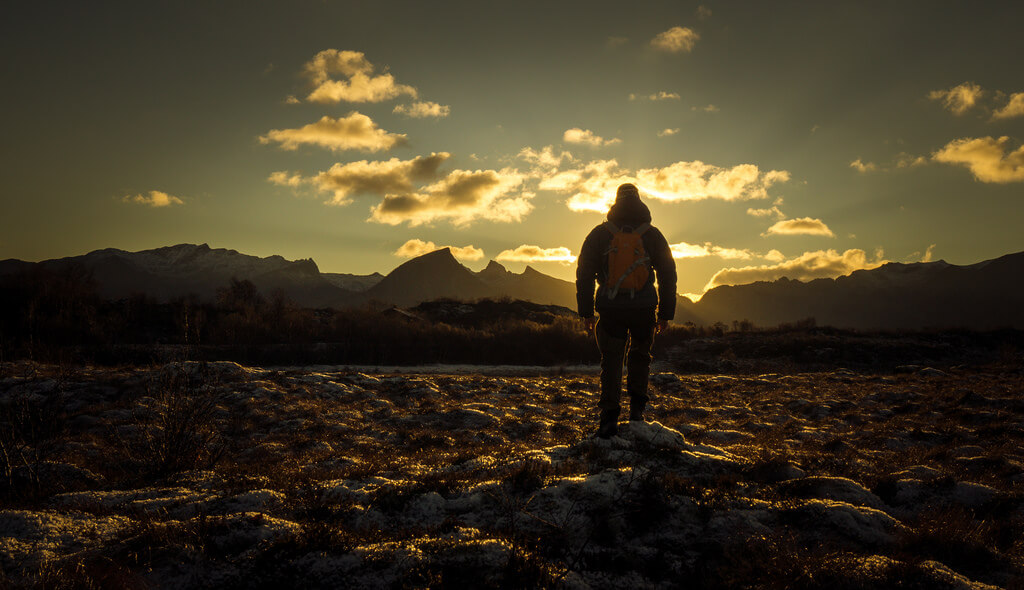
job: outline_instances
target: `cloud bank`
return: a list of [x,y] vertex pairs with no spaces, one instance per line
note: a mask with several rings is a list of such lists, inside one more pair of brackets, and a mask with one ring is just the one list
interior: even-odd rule
[[576,261],[577,257],[571,253],[571,250],[565,247],[543,248],[533,245],[522,245],[514,249],[504,250],[496,256],[496,261],[525,262],[558,262],[566,264],[570,264]]
[[1009,152],[1010,137],[1004,136],[997,139],[992,137],[974,138],[963,138],[952,141],[932,155],[932,159],[939,162],[966,167],[979,182],[1004,184],[1024,181],[1024,146]]
[[482,259],[485,256],[483,250],[470,245],[461,247],[453,246],[437,246],[433,241],[425,241],[418,239],[410,239],[397,249],[393,254],[396,256],[407,258],[412,258],[433,252],[443,248],[449,248],[454,257],[461,260],[469,260],[473,261]]
[[791,279],[804,281],[820,278],[832,278],[847,275],[857,270],[877,268],[886,262],[879,251],[874,261],[869,261],[865,251],[858,249],[850,249],[840,254],[835,250],[830,249],[822,251],[806,252],[800,256],[771,265],[753,266],[738,268],[728,268],[718,271],[705,286],[705,291],[724,285],[738,285],[761,281],[773,281],[785,277]]
[[293,151],[305,144],[318,146],[334,151],[358,150],[368,152],[375,152],[388,149],[406,143],[406,135],[390,133],[377,127],[371,118],[358,112],[353,112],[344,117],[336,119],[324,115],[320,120],[297,129],[274,129],[258,139],[263,144],[274,142],[280,143],[282,149]]
[[533,209],[531,192],[512,193],[521,185],[525,177],[517,171],[507,168],[500,171],[490,170],[479,170],[475,171],[455,170],[439,181],[413,192],[402,194],[387,194],[381,202],[371,210],[371,221],[390,225],[405,223],[415,226],[439,220],[446,220],[458,226],[464,226],[476,220],[485,220],[505,222],[519,221]]
[[363,160],[342,164],[337,162],[330,169],[310,178],[305,178],[298,174],[291,174],[285,171],[273,172],[267,181],[282,186],[297,187],[303,184],[312,184],[319,192],[332,193],[332,198],[327,202],[332,205],[348,205],[354,195],[372,195],[383,196],[388,193],[412,192],[418,184],[435,180],[439,177],[438,168],[451,156],[446,151],[408,160],[394,158],[384,161],[371,161]]
[[697,161],[681,161],[662,168],[641,169],[633,173],[619,169],[617,159],[591,161],[578,167],[547,173],[541,180],[538,188],[572,195],[566,201],[567,206],[574,211],[587,211],[606,212],[613,202],[616,187],[623,182],[635,182],[646,197],[668,202],[710,199],[719,199],[728,201],[767,198],[769,186],[790,180],[790,172],[775,170],[763,172],[754,164],[741,164],[728,169]]
[[748,250],[742,249],[726,248],[714,245],[710,242],[706,242],[703,245],[691,244],[684,242],[674,243],[669,245],[674,259],[699,258],[715,256],[725,259],[749,259],[755,257],[755,254]]

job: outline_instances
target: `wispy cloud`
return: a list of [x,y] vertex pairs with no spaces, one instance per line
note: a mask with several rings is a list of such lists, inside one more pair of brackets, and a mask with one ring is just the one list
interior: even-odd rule
[[450,113],[450,107],[446,105],[441,105],[435,102],[426,101],[422,102],[415,102],[409,105],[398,105],[394,107],[393,112],[398,114],[402,114],[414,118],[424,118],[433,117],[438,118],[447,117]]
[[619,36],[611,36],[606,39],[606,46],[611,49],[614,49],[622,46],[628,43],[629,39],[627,37]]
[[849,249],[842,253],[830,249],[805,253],[795,258],[781,261],[776,264],[723,269],[717,272],[705,286],[706,291],[718,286],[745,284],[758,281],[772,281],[785,277],[790,279],[806,281],[818,278],[832,278],[847,275],[857,270],[875,268],[887,262],[881,252],[876,253],[876,259],[871,261],[862,249]]
[[651,46],[659,50],[672,53],[691,52],[701,35],[689,28],[675,26],[657,35],[650,42]]
[[704,5],[699,5],[696,10],[695,13],[698,18],[702,20],[712,17],[712,10]]
[[665,128],[657,133],[657,137],[666,137],[674,135],[679,132],[679,128]]
[[980,86],[972,82],[966,82],[945,90],[939,90],[931,91],[928,95],[929,99],[941,101],[944,107],[951,112],[957,115],[962,115],[975,106],[984,94],[985,92]]
[[413,192],[404,194],[387,194],[379,205],[372,207],[370,221],[392,225],[404,223],[415,226],[440,220],[446,220],[458,226],[463,226],[477,220],[486,220],[504,222],[519,221],[533,209],[531,192],[514,192],[522,183],[525,177],[514,169],[480,170],[475,171],[455,170],[439,181]]
[[915,167],[927,164],[927,159],[923,156],[917,156],[903,152],[901,152],[889,163],[880,165],[874,162],[867,162],[863,161],[859,158],[851,162],[849,166],[862,174],[881,171],[891,171],[894,169],[902,169]]
[[149,191],[148,195],[139,194],[133,195],[127,195],[123,197],[122,201],[128,203],[140,204],[158,208],[185,204],[181,198],[170,195],[166,192],[153,190]]
[[536,167],[547,169],[557,169],[564,161],[571,162],[575,160],[571,153],[567,151],[556,151],[554,146],[549,145],[537,150],[530,147],[525,147],[520,150],[516,157]]
[[709,113],[719,112],[720,108],[713,104],[709,104],[703,107],[694,106],[690,109],[693,111],[701,111]]
[[[313,91],[306,97],[306,101],[318,103],[337,103],[342,101],[358,103],[369,102],[380,102],[405,95],[417,98],[417,90],[410,86],[397,83],[392,75],[388,73],[374,74],[375,68],[366,58],[363,52],[344,50],[328,49],[318,53],[313,59],[304,66],[304,72],[314,87]],[[339,75],[345,79],[333,79]]]
[[390,133],[378,127],[371,118],[358,112],[353,112],[344,117],[335,119],[325,115],[318,121],[296,129],[274,129],[258,139],[263,144],[277,142],[281,144],[281,149],[294,150],[305,144],[318,146],[334,151],[357,150],[371,152],[386,150],[406,142],[406,135]]
[[829,237],[835,237],[832,231],[822,220],[807,217],[794,219],[780,220],[767,229],[764,235],[813,235]]
[[933,260],[934,250],[937,244],[930,244],[922,255],[921,251],[916,251],[907,256],[904,261],[909,263],[920,262],[930,262]]
[[933,255],[936,244],[930,244],[921,258],[920,262],[931,262],[933,258]]
[[1024,146],[1009,152],[1010,137],[1004,136],[997,139],[992,137],[974,138],[963,138],[952,141],[932,155],[932,159],[938,162],[967,167],[977,180],[987,183],[1007,183],[1024,181]]
[[559,262],[565,264],[569,264],[575,262],[577,257],[571,253],[570,249],[565,247],[543,248],[533,245],[521,245],[514,249],[505,250],[497,255],[496,260],[500,261],[521,262]]
[[607,140],[593,133],[592,131],[579,128],[572,128],[565,131],[563,135],[563,140],[568,143],[581,144],[588,145],[596,147],[612,145],[620,143],[621,139],[615,138]]
[[677,93],[664,91],[659,91],[659,92],[647,95],[638,95],[634,93],[629,94],[629,101],[653,101],[676,100],[680,100],[681,96]]
[[411,258],[430,253],[443,248],[449,248],[454,257],[461,260],[468,260],[473,261],[482,259],[485,256],[483,250],[472,245],[464,246],[460,247],[456,246],[437,246],[433,241],[425,241],[418,239],[410,239],[397,249],[393,254],[400,257]]
[[755,217],[774,217],[778,219],[784,219],[786,216],[781,210],[778,205],[774,205],[769,208],[748,208],[746,212],[749,215]]
[[1003,119],[1021,116],[1024,116],[1024,92],[1011,94],[1006,104],[1002,108],[995,111],[992,116],[993,119]]
[[677,259],[694,258],[701,258],[715,256],[725,259],[750,259],[756,257],[757,255],[746,249],[727,248],[714,245],[710,242],[706,242],[702,245],[683,242],[673,244],[669,244],[673,257]]

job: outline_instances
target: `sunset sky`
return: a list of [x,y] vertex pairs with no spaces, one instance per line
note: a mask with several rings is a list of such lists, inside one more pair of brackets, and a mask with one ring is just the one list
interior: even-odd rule
[[572,262],[587,232],[602,220],[618,183],[635,181],[677,256],[680,293],[699,293],[709,286],[765,279],[834,276],[889,261],[939,260],[964,265],[1024,249],[1024,4],[1013,2],[339,2],[321,1],[20,3],[6,9],[0,29],[4,172],[0,178],[0,258],[43,260],[109,247],[138,250],[188,242],[261,256],[314,259],[323,272],[386,273],[411,256],[447,245],[474,271],[494,258],[517,273],[527,264],[565,280],[575,276]]

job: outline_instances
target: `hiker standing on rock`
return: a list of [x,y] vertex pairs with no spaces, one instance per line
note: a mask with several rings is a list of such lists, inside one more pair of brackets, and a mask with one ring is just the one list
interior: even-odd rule
[[[601,377],[600,418],[597,436],[608,439],[617,433],[617,421],[619,416],[623,362],[625,356],[627,372],[627,390],[630,400],[630,420],[643,420],[643,411],[649,399],[647,391],[654,333],[663,331],[674,315],[676,302],[676,269],[668,242],[660,231],[651,225],[651,213],[641,200],[637,186],[627,183],[618,187],[615,202],[609,210],[606,222],[595,227],[586,237],[579,255],[576,281],[578,312],[590,330],[594,331],[601,355]],[[595,307],[601,321],[594,319]],[[595,300],[595,278],[597,289]]]

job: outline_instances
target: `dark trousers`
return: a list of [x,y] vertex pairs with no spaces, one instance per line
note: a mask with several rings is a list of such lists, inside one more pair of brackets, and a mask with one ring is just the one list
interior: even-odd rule
[[654,308],[632,310],[606,310],[601,313],[596,330],[597,343],[601,353],[601,395],[599,406],[601,412],[600,423],[603,430],[614,430],[621,408],[620,403],[622,384],[623,362],[625,358],[627,373],[626,389],[630,399],[630,419],[641,419],[643,411],[649,399],[647,391],[653,339],[656,321]]

